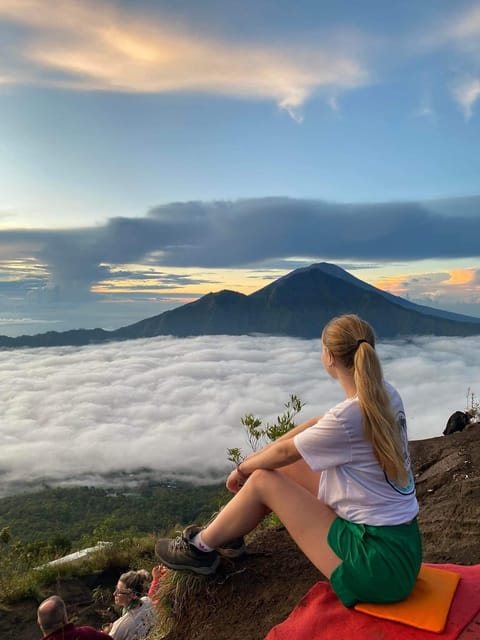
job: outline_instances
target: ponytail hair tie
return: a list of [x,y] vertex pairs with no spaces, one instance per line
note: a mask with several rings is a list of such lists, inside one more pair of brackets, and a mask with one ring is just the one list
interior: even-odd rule
[[360,344],[364,343],[368,343],[368,340],[361,338],[356,341],[356,349],[354,350],[357,350],[360,345]]

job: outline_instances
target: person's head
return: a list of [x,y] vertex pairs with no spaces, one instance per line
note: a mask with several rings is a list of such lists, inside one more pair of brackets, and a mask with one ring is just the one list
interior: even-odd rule
[[[322,359],[325,367],[329,373],[335,377],[335,370],[329,368],[325,356],[325,352],[332,357],[336,365],[341,367],[355,377],[355,372],[359,373],[358,363],[356,364],[357,355],[360,356],[366,352],[362,345],[369,345],[373,350],[375,357],[372,364],[380,366],[378,359],[375,353],[375,336],[372,327],[365,321],[352,313],[334,318],[324,327],[322,334],[322,344],[323,348]],[[372,356],[372,350],[369,351]]]
[[54,595],[44,600],[39,606],[37,612],[37,621],[44,635],[45,636],[61,628],[66,625],[68,621],[65,602],[58,596]]
[[147,582],[148,573],[143,570],[138,571],[129,571],[120,575],[114,594],[115,600],[115,604],[122,607],[127,607],[133,602],[138,600],[146,592],[148,583]]
[[[375,334],[368,322],[353,313],[333,318],[324,328],[322,334],[322,362],[329,373],[336,378],[336,367],[340,368],[353,377],[357,395],[362,414],[365,434],[372,444],[376,457],[384,470],[392,479],[407,483],[407,477],[399,427],[392,409],[388,394],[385,389],[382,368],[375,347]],[[327,364],[334,363],[334,367]]]

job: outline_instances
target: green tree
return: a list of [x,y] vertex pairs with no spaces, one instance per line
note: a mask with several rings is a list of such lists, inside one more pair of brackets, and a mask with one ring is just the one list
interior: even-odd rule
[[[278,416],[275,423],[263,425],[262,420],[251,414],[246,415],[240,420],[245,430],[247,441],[252,451],[256,451],[263,446],[279,438],[296,426],[294,420],[305,404],[300,401],[296,395],[292,394],[288,402],[284,404],[285,409],[284,413]],[[241,449],[237,448],[231,448],[227,450],[227,459],[235,464],[239,464],[245,457]]]
[[10,531],[9,527],[5,527],[0,530],[0,542],[3,544],[7,545],[12,539],[12,535]]

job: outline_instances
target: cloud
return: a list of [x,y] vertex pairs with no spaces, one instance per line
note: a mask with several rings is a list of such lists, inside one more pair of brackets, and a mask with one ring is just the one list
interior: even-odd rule
[[463,110],[467,122],[472,117],[475,104],[480,97],[480,77],[478,78],[470,78],[464,79],[457,84],[453,91],[453,95]]
[[476,3],[450,12],[447,16],[444,16],[422,34],[419,35],[417,47],[429,50],[446,49],[455,54],[455,62],[453,66],[455,79],[451,84],[451,92],[454,99],[462,110],[467,121],[472,117],[475,104],[480,96],[480,6]]
[[[139,469],[148,469],[153,477],[179,476],[200,482],[223,479],[228,469],[226,448],[237,446],[247,450],[240,420],[248,412],[273,423],[293,392],[305,403],[301,419],[323,414],[329,407],[342,399],[341,389],[321,368],[319,342],[286,338],[207,336],[187,339],[165,337],[77,348],[0,351],[0,412],[2,416],[0,473],[2,492],[10,492],[17,483],[30,482],[37,486],[42,482],[89,484],[104,481],[107,474],[136,474]],[[466,407],[466,390],[480,380],[480,338],[425,338],[384,342],[378,346],[387,378],[401,390],[406,407],[411,440],[440,435],[450,414]]]
[[[152,269],[157,272],[159,287],[172,285],[172,279],[162,276],[161,269],[225,268],[259,266],[293,257],[311,261],[403,261],[437,258],[479,257],[480,197],[444,201],[362,204],[342,204],[313,200],[299,200],[284,198],[251,199],[232,202],[205,202],[175,203],[154,208],[143,218],[112,218],[105,225],[88,228],[52,231],[46,230],[0,230],[0,245],[9,256],[40,263],[44,271],[36,276],[49,279],[45,293],[58,299],[74,301],[91,297],[92,288],[102,283],[105,289],[115,281],[115,270],[131,263],[143,264],[145,277],[137,271],[137,281],[148,280],[148,287],[153,286]],[[196,280],[195,275],[187,273],[184,278]],[[42,296],[44,289],[37,289],[35,295]]]
[[450,271],[409,275],[399,275],[388,277],[384,277],[375,282],[375,286],[405,298],[431,306],[473,315],[478,315],[478,310],[480,303],[480,269],[455,269]]
[[[315,200],[298,200],[286,198],[266,198],[226,202],[172,204],[151,210],[147,219],[130,221],[125,226],[136,225],[136,236],[138,243],[161,244],[155,248],[158,263],[171,266],[200,266],[223,267],[256,263],[265,260],[285,258],[292,256],[363,260],[406,260],[430,257],[478,256],[478,244],[475,239],[480,229],[480,218],[463,212],[463,200],[452,201],[449,213],[435,211],[435,205],[420,202],[361,204],[341,204]],[[109,242],[113,258],[118,244],[122,245],[123,220],[105,227],[105,236],[116,241]],[[476,208],[480,207],[480,198],[476,198]]]
[[83,91],[107,91],[140,93],[200,92],[244,99],[272,99],[296,121],[302,121],[301,107],[309,97],[320,91],[343,91],[364,86],[369,80],[369,73],[359,60],[360,56],[353,39],[350,52],[342,41],[343,52],[333,46],[319,45],[307,48],[300,42],[278,46],[250,43],[244,44],[198,35],[159,15],[141,16],[132,9],[122,9],[112,3],[99,3],[89,0],[59,0],[54,3],[45,3],[40,0],[4,0],[0,6],[0,20],[13,23],[23,29],[12,54],[12,47],[8,48],[7,68],[3,70],[4,82],[15,76],[15,83],[51,86]]
[[467,52],[474,53],[480,53],[480,44],[478,39],[480,35],[480,7],[478,3],[468,6],[457,14],[449,18],[445,25],[443,32],[440,32],[440,37],[453,42],[460,48]]
[[430,91],[424,91],[419,103],[418,107],[413,111],[413,118],[423,119],[427,120],[431,122],[436,122],[437,118],[436,112],[432,105],[432,99]]
[[0,317],[0,325],[11,325],[12,323],[29,325],[33,323],[39,323],[41,322],[45,324],[55,324],[59,321],[51,320],[45,320],[41,321],[26,317],[21,318],[15,317],[16,318],[8,317]]
[[146,286],[156,286],[161,280],[163,289],[176,288],[188,285],[200,284],[204,285],[216,282],[211,279],[198,278],[169,273],[147,266],[139,266],[138,270],[111,269],[111,273],[116,282],[120,282],[125,281],[129,282],[143,280]]

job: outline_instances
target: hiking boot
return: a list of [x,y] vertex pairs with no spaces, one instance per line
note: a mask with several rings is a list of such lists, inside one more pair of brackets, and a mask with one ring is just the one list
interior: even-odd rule
[[190,539],[201,529],[192,525],[184,530],[182,534],[173,539],[159,539],[155,546],[155,554],[162,563],[169,568],[175,570],[190,570],[198,574],[205,575],[209,575],[214,573],[219,565],[220,559],[216,551],[206,552],[201,551],[191,544]]
[[[231,559],[240,557],[246,553],[246,545],[243,537],[239,537],[231,541],[225,543],[215,549],[216,552],[222,556]],[[183,535],[187,535],[190,540],[192,538],[209,524],[214,518],[213,516],[205,527],[201,527],[196,525],[190,525],[184,530]]]
[[246,552],[246,547],[245,542],[243,537],[239,537],[231,541],[223,544],[215,550],[222,556],[228,558],[237,558],[244,555]]

